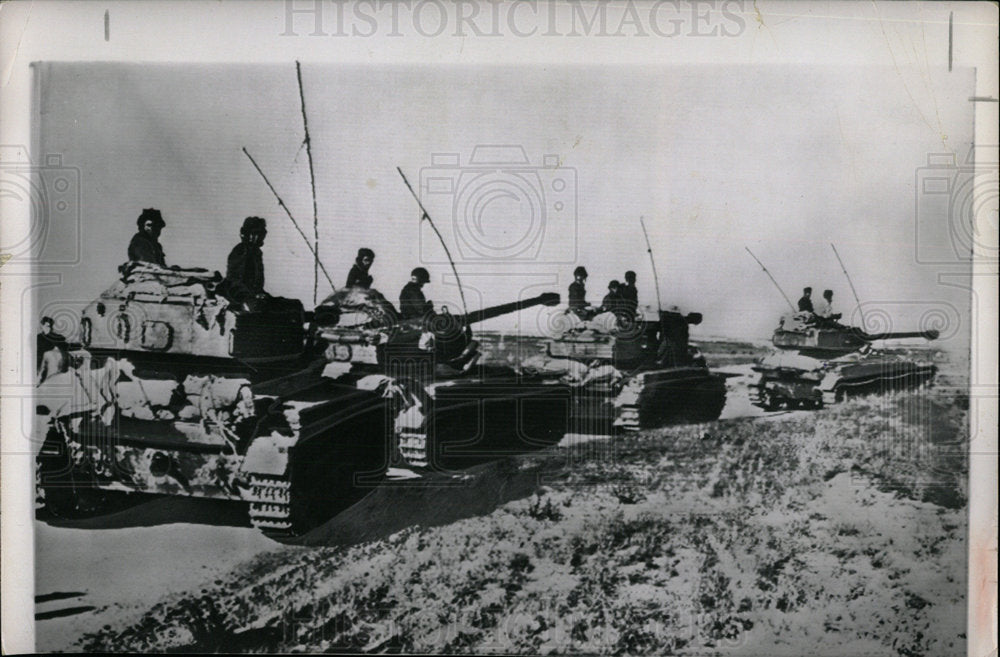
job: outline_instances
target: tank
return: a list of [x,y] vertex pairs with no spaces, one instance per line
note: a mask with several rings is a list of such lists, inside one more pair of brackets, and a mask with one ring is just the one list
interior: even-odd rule
[[537,378],[556,382],[569,392],[569,429],[573,433],[606,434],[623,430],[632,431],[675,422],[700,422],[717,420],[725,404],[726,392],[724,377],[710,372],[698,348],[689,342],[689,326],[702,322],[700,313],[683,314],[677,308],[657,312],[647,308],[635,313],[604,313],[583,321],[569,311],[554,315],[553,326],[556,336],[545,343],[543,353],[524,362],[523,369]]
[[752,369],[760,375],[750,387],[750,399],[752,404],[769,411],[781,408],[816,408],[841,401],[850,396],[916,387],[933,381],[937,367],[932,362],[923,362],[908,355],[874,348],[872,344],[880,340],[918,338],[933,340],[939,336],[937,331],[867,333],[862,329],[841,324],[835,320],[820,318],[808,312],[789,313],[782,317],[772,339],[775,350],[760,360]]
[[320,350],[312,347],[306,329],[307,315],[299,301],[272,297],[241,305],[231,304],[218,292],[219,274],[199,269],[168,269],[130,262],[121,268],[122,278],[82,310],[68,371],[47,378],[36,391],[37,415],[44,440],[38,459],[38,490],[43,507],[56,516],[102,514],[116,493],[141,493],[229,500],[246,504],[250,523],[271,535],[302,533],[324,520],[384,476],[388,459],[383,447],[388,430],[383,399],[377,391],[341,386],[322,376],[325,361]]
[[558,389],[522,379],[511,366],[481,364],[479,345],[471,330],[476,323],[535,306],[559,304],[559,294],[551,293],[476,310],[463,314],[452,314],[445,308],[419,318],[403,319],[378,291],[356,288],[338,291],[316,309],[315,320],[328,362],[323,375],[341,385],[377,391],[387,400],[387,412],[392,418],[394,444],[388,448],[408,467],[444,471],[452,471],[503,456],[537,449],[559,441],[565,430],[564,414],[551,412],[550,404],[566,398]]

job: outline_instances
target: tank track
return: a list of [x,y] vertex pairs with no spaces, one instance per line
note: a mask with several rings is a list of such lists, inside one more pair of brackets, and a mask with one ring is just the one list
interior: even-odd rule
[[291,517],[291,483],[285,476],[250,474],[249,492],[246,498],[249,503],[248,513],[251,524],[265,534],[272,537],[294,536]]

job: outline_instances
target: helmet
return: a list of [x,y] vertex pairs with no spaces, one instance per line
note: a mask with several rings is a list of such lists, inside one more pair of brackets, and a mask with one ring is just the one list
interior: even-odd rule
[[429,273],[425,268],[421,267],[417,267],[411,271],[411,277],[416,277],[419,282],[423,283],[427,283],[430,281],[430,277]]
[[141,230],[146,221],[152,221],[161,228],[165,226],[165,221],[163,220],[161,212],[157,209],[151,208],[143,209],[143,210],[137,221],[137,225]]
[[812,292],[812,288],[810,287],[807,287],[803,288],[803,293],[806,294],[811,294]]
[[621,286],[618,280],[611,280],[609,283],[608,288],[611,289],[615,289]]
[[365,257],[369,258],[374,259],[375,255],[373,251],[368,248],[363,247],[358,250],[356,258],[358,261]]
[[625,280],[628,281],[634,281],[636,278],[636,274],[633,270],[629,270],[625,272]]
[[260,217],[252,216],[245,219],[240,230],[240,235],[245,235],[251,232],[258,231],[262,231],[266,232],[266,221]]
[[578,266],[574,271],[574,277],[587,277],[588,275],[587,270],[582,266]]

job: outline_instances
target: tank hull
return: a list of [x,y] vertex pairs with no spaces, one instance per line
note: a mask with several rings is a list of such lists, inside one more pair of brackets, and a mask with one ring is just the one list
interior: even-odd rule
[[813,368],[799,368],[778,365],[766,359],[753,368],[760,376],[750,387],[750,400],[752,404],[768,411],[784,408],[817,408],[823,405],[836,403],[852,396],[883,393],[895,390],[910,389],[931,383],[936,375],[937,367],[931,363],[924,363],[900,356],[874,355],[860,356],[845,362],[819,360]]
[[[246,380],[214,379],[214,392],[240,388],[244,402],[252,397],[253,409],[242,418],[232,410],[237,401],[192,410],[191,403],[176,413],[178,392],[170,393],[171,405],[157,404],[130,409],[122,380],[117,381],[117,394],[104,409],[71,404],[54,413],[45,428],[48,434],[38,458],[38,486],[42,503],[52,515],[98,515],[106,511],[95,492],[194,497],[245,503],[251,524],[274,536],[299,534],[321,523],[379,483],[388,467],[392,434],[383,399],[377,393],[339,385],[322,377],[317,366],[277,378],[250,384]],[[64,390],[64,394],[87,400],[101,396],[100,383],[92,383],[80,391]],[[139,380],[149,402],[164,401],[168,395],[158,394],[151,379]],[[181,389],[195,379],[189,377],[176,384]],[[85,380],[83,373],[69,372],[68,376]],[[204,404],[206,392],[196,400]]]

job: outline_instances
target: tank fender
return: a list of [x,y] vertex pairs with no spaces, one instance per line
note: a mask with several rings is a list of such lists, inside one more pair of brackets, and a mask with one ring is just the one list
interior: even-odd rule
[[297,441],[297,436],[288,436],[272,433],[272,434],[256,438],[249,446],[240,469],[244,473],[256,473],[277,476],[284,475],[287,468],[290,450]]
[[831,371],[824,376],[818,387],[818,388],[825,398],[829,395],[834,395],[836,387],[842,379],[841,373],[838,371]]

